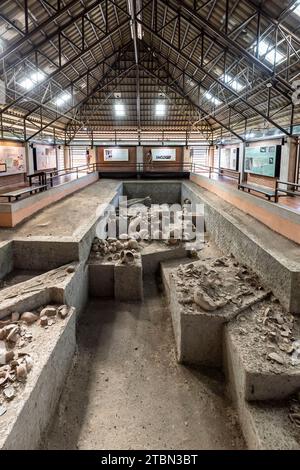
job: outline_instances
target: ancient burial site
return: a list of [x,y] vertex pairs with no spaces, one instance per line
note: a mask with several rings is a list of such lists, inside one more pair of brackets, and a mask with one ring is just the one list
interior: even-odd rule
[[207,451],[231,451],[211,454],[224,466],[226,457],[236,464],[237,459],[267,458],[249,451],[299,451],[300,445],[300,0],[0,0],[0,451],[0,467],[11,466],[11,450],[27,450],[23,458],[44,460],[74,456],[75,463],[120,464],[133,468],[143,464],[203,465]]
[[[57,228],[62,230],[59,213],[65,216],[68,206],[83,195],[79,192],[41,213],[18,228],[12,239],[1,244],[1,263],[2,275],[0,313],[0,412],[0,433],[2,449],[270,449],[298,449],[300,442],[300,319],[293,311],[298,304],[299,290],[291,288],[296,275],[297,258],[292,260],[266,246],[264,238],[256,239],[237,213],[230,213],[205,191],[188,181],[125,181],[101,180],[86,189],[105,196],[97,209],[84,214],[79,204],[76,217],[67,224],[68,234],[62,238],[52,235],[53,226],[41,223],[48,210],[58,212]],[[34,235],[35,226],[44,233]]]

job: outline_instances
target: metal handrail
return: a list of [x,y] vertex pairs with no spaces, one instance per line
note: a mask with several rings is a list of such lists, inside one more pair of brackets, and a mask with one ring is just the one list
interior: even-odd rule
[[[210,179],[212,174],[217,174],[221,176],[225,176],[229,178],[235,179],[239,181],[240,177],[240,172],[239,172],[235,170],[223,168],[219,168],[212,166],[197,164],[193,163],[193,171],[196,172],[195,170],[199,168],[202,170],[201,173],[209,173],[209,177]],[[228,173],[230,173],[225,175],[224,175],[224,171]]]

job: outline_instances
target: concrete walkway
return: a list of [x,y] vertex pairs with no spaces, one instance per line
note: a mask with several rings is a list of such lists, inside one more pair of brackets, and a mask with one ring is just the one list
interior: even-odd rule
[[42,210],[14,228],[10,229],[0,228],[0,240],[7,240],[19,237],[29,237],[38,236],[59,238],[73,235],[75,231],[88,225],[89,221],[94,219],[98,206],[103,203],[108,203],[115,194],[120,184],[119,180],[101,180],[82,189]]
[[181,366],[176,363],[170,316],[153,280],[149,280],[144,304],[124,303],[95,300],[91,301],[81,319],[78,329],[78,359],[70,374],[53,423],[42,447],[51,449],[100,449],[239,449],[244,447],[232,408],[224,398],[222,378],[214,373]]

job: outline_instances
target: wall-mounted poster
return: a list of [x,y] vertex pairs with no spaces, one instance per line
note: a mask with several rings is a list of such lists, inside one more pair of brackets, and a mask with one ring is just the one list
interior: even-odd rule
[[0,146],[0,168],[1,170],[0,175],[3,176],[14,174],[22,173],[26,172],[25,148],[26,147]]
[[223,148],[221,149],[220,158],[220,167],[225,169],[238,170],[239,162],[239,149],[237,148]]
[[280,168],[281,146],[279,145],[273,145],[271,146],[267,146],[247,147],[245,150],[245,172],[266,176],[273,177],[279,177]]
[[152,157],[152,161],[176,161],[176,148],[167,148],[164,147],[160,148],[152,148],[151,151]]
[[126,148],[105,148],[104,151],[104,161],[127,161],[129,160],[129,156],[128,149]]
[[36,169],[39,171],[56,168],[57,164],[56,159],[56,151],[55,147],[51,146],[41,145],[37,145],[35,146],[36,154]]

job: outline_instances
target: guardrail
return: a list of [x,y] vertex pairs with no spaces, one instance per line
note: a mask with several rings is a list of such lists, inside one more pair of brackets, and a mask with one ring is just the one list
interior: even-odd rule
[[240,177],[240,172],[231,169],[219,168],[211,166],[192,163],[192,171],[195,173],[208,174],[210,179],[214,173],[215,174],[219,176],[227,177],[238,181],[239,183]]
[[[280,180],[276,180],[275,192],[276,194],[276,201],[277,203],[279,197],[285,196],[300,197],[300,184],[296,183],[293,183],[285,181]],[[278,186],[282,185],[286,186],[286,189]],[[285,194],[280,194],[280,193],[284,193]]]

